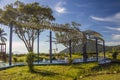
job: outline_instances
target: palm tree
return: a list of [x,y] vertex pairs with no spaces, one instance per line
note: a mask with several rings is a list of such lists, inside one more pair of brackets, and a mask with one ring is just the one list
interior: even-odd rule
[[6,37],[4,37],[8,34],[7,33],[6,34],[4,30],[0,28],[0,41],[4,43],[6,41],[7,41]]

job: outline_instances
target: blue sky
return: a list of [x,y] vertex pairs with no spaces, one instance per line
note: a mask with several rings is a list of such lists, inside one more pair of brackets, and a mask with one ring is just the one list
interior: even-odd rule
[[[81,24],[81,30],[88,30],[86,29],[94,30],[100,32],[103,36],[106,42],[106,45],[116,45],[120,44],[120,0],[19,0],[26,3],[37,2],[39,2],[41,6],[42,5],[51,7],[53,11],[53,15],[55,16],[56,20],[55,22],[58,23],[64,23],[74,21]],[[23,42],[19,40],[15,34],[14,33],[13,46],[13,52],[26,52],[26,47],[25,49]],[[49,50],[49,44],[46,42],[45,41],[49,38],[44,36],[49,35],[47,30],[46,32],[41,33],[40,38],[40,51],[43,52],[48,52]],[[17,0],[0,0],[0,8],[3,8],[3,6],[9,3],[16,1]],[[65,48],[64,46],[60,45],[58,45],[59,51]],[[6,32],[9,32],[8,29],[10,28],[7,28],[2,25],[0,26],[4,28],[5,28]],[[9,39],[9,33],[8,34],[7,38]],[[53,48],[55,48],[55,46],[53,43]],[[36,52],[36,48],[35,46],[35,50]],[[9,42],[10,41],[6,42],[9,43]],[[7,48],[9,47],[8,45]]]

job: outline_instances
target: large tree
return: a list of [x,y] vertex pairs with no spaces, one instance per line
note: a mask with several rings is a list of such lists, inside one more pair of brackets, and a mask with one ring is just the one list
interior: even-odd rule
[[[25,4],[19,1],[17,1],[13,4],[10,4],[6,6],[4,10],[1,10],[2,14],[1,15],[1,20],[0,18],[1,23],[8,25],[10,23],[14,24],[14,31],[18,36],[24,43],[26,47],[29,52],[32,51],[33,51],[34,40],[37,38],[38,33],[42,32],[44,28],[44,26],[39,24],[44,23],[45,23],[55,19],[52,14],[52,10],[48,7],[40,6],[39,3],[35,3],[37,2],[33,3]],[[37,28],[38,26],[42,28]],[[32,26],[32,30],[31,28]]]
[[81,32],[79,27],[81,26],[81,25],[75,22],[70,22],[72,23],[66,23],[64,26],[64,27],[69,28],[76,31],[76,33],[68,32],[56,32],[55,36],[56,34],[56,39],[58,43],[62,43],[65,47],[69,48],[70,46],[70,41],[71,43],[72,54],[73,53],[75,52],[75,46],[76,46],[81,43],[82,39],[82,32]]

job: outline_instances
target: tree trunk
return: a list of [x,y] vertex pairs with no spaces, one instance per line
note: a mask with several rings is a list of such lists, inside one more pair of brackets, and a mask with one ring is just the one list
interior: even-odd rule
[[75,45],[73,45],[72,48],[72,54],[76,53],[75,52]]

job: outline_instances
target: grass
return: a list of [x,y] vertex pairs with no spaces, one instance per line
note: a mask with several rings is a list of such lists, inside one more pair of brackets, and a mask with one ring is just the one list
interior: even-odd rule
[[120,74],[105,74],[103,75],[99,75],[87,77],[81,80],[120,80]]
[[[19,56],[15,56],[14,54],[12,61],[13,62],[26,62],[26,55]],[[39,58],[41,60],[45,59],[48,60],[49,60],[49,56],[44,55],[40,55]],[[77,54],[73,54],[72,57],[72,59],[78,58],[82,58],[82,56]],[[61,55],[60,54],[59,59],[64,59],[65,55]],[[58,56],[52,56],[55,57],[57,60],[58,58]],[[37,58],[36,56],[35,60],[39,59]],[[14,58],[18,59],[15,61]]]
[[26,66],[19,67],[15,67],[0,71],[0,80],[112,80],[110,79],[115,80],[119,80],[120,69],[120,65],[119,64],[115,64],[103,66],[100,66],[96,63],[84,63],[82,64],[63,65],[55,65],[39,66],[35,66],[35,71],[32,73],[28,72],[28,67]]

